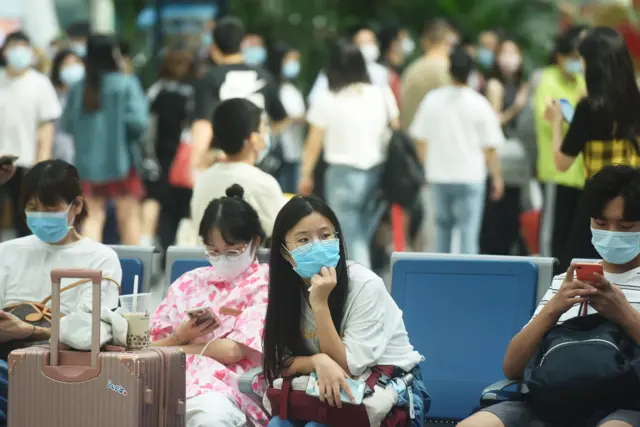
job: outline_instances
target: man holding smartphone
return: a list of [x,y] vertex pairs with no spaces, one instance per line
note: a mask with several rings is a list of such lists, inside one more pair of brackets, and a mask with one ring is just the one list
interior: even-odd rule
[[[504,375],[510,380],[522,380],[526,366],[549,331],[555,326],[578,316],[598,313],[621,328],[632,341],[640,346],[640,169],[622,165],[610,165],[603,168],[587,182],[584,191],[585,206],[591,219],[592,243],[602,259],[602,270],[582,264],[572,264],[566,273],[556,276],[529,323],[512,339],[507,349],[503,364]],[[513,427],[527,425],[547,426],[536,414],[530,402],[506,401],[486,408],[460,423],[459,427]],[[604,427],[627,427],[640,426],[640,411],[617,408],[606,408],[610,413],[598,421],[598,425]],[[594,381],[599,374],[594,371]]]

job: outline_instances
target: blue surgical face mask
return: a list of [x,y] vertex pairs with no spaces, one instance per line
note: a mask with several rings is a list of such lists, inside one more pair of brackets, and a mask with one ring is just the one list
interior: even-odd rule
[[265,48],[261,46],[251,46],[243,49],[243,54],[246,64],[254,66],[264,64],[267,58],[267,53]]
[[85,43],[80,42],[76,42],[72,44],[71,49],[75,54],[82,58],[86,57],[87,53],[87,47]]
[[602,230],[591,228],[592,234],[592,244],[600,255],[602,259],[611,264],[619,265],[623,265],[635,259],[640,253],[640,232],[617,232]]
[[85,74],[85,67],[80,63],[67,66],[60,71],[60,79],[66,86],[70,86],[80,81],[84,78]]
[[36,237],[45,243],[57,243],[63,240],[68,234],[73,227],[68,224],[68,214],[70,207],[66,211],[58,212],[26,212],[26,221],[29,228]]
[[494,61],[494,53],[490,50],[481,46],[477,51],[477,61],[483,68],[488,69],[493,67]]
[[293,79],[297,78],[300,72],[301,67],[299,61],[287,61],[283,66],[282,71],[282,75],[287,79]]
[[340,251],[339,238],[331,240],[315,241],[293,250],[289,252],[296,265],[294,269],[302,278],[309,279],[314,275],[320,273],[322,267],[331,268],[336,267],[340,258]]
[[582,61],[578,59],[568,59],[566,60],[565,61],[564,68],[567,73],[572,74],[582,74],[583,70]]
[[33,64],[33,53],[31,48],[23,46],[17,46],[12,48],[7,51],[6,56],[7,64],[12,68],[16,70],[23,70],[29,67]]
[[415,48],[415,43],[412,39],[407,37],[402,40],[402,47],[403,53],[407,56],[411,55],[414,52]]

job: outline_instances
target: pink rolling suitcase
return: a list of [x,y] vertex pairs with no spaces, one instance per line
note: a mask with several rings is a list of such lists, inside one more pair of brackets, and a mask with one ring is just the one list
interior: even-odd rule
[[[52,287],[52,316],[51,345],[34,347],[13,351],[9,357],[9,388],[8,419],[9,427],[33,427],[37,426],[58,427],[84,426],[101,427],[185,427],[185,354],[177,348],[151,348],[134,352],[112,351],[101,351],[99,347],[99,321],[102,272],[95,270],[81,269],[77,270],[55,270],[51,271]],[[93,283],[93,305],[92,352],[62,350],[59,341],[60,309],[60,279],[64,278],[90,278]]]

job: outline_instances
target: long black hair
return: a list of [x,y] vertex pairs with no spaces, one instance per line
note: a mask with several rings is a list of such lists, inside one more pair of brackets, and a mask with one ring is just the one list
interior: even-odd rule
[[284,60],[288,53],[295,50],[292,46],[287,43],[283,42],[276,42],[269,50],[267,64],[267,68],[272,74],[279,86],[287,80],[283,75],[282,70]]
[[335,93],[355,83],[371,83],[364,58],[359,48],[352,42],[346,39],[338,39],[332,46],[329,53],[329,58],[326,71],[329,89]]
[[640,134],[640,92],[637,85],[633,61],[627,46],[622,36],[615,29],[607,27],[597,27],[588,31],[579,46],[579,51],[585,62],[585,78],[590,106],[595,110],[612,119],[614,123],[613,135],[614,139],[627,139],[631,141],[639,154],[640,150],[637,139]]
[[[293,269],[286,257],[286,234],[302,219],[315,212],[327,218],[332,224],[339,237],[343,235],[336,215],[324,201],[313,196],[295,196],[284,206],[276,217],[272,237],[272,247],[270,259],[269,299],[264,330],[263,343],[264,362],[263,371],[266,379],[270,384],[280,376],[280,372],[291,364],[293,357],[310,355],[310,351],[305,345],[301,331],[301,324],[304,300],[304,285],[302,279]],[[331,293],[328,301],[331,314],[336,330],[340,332],[349,288],[346,249],[343,239],[340,239],[340,258],[336,267],[337,277],[337,284]]]
[[524,60],[521,48],[517,41],[511,38],[503,38],[500,42],[498,47],[496,51],[496,59],[494,62],[493,68],[490,74],[490,78],[493,78],[504,84],[507,82],[507,79],[503,72],[499,63],[499,57],[502,52],[506,43],[513,43],[518,49],[520,54],[521,60],[520,66],[515,72],[513,76],[513,83],[519,88],[523,82],[524,76]]
[[94,112],[100,109],[101,105],[101,93],[103,76],[107,73],[121,71],[116,55],[119,54],[119,44],[115,37],[107,35],[91,35],[88,40],[87,45],[86,70],[86,74],[83,103],[85,111]]

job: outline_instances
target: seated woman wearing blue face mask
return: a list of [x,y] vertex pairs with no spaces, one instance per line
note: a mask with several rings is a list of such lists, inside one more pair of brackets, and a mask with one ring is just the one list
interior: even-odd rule
[[[264,335],[264,374],[270,386],[281,376],[308,375],[315,372],[319,379],[320,400],[331,406],[341,407],[340,390],[351,393],[345,379],[362,375],[370,368],[380,365],[394,366],[399,373],[411,372],[415,378],[413,385],[413,397],[415,416],[412,425],[421,427],[424,423],[424,401],[426,397],[419,365],[423,358],[410,343],[401,312],[387,291],[381,278],[360,264],[348,261],[339,223],[333,211],[320,198],[296,196],[282,208],[275,221],[270,262],[269,298]],[[268,425],[289,427],[305,425],[274,417]],[[315,421],[306,426],[320,426]]]
[[[22,186],[21,203],[26,216],[27,224],[33,235],[0,243],[0,308],[27,302],[39,302],[51,295],[50,271],[57,268],[81,268],[101,270],[104,277],[121,283],[122,273],[119,259],[111,248],[81,236],[76,229],[87,215],[77,170],[71,165],[61,160],[49,160],[37,164],[25,175]],[[4,311],[0,311],[0,353],[7,353],[14,342],[49,340],[49,328],[35,327]],[[61,310],[64,315],[73,312],[81,303],[91,306],[92,288],[87,283],[61,293]],[[119,291],[118,286],[106,279],[102,288],[102,308],[112,309],[117,307]],[[65,287],[77,280],[64,278],[60,286]],[[0,354],[1,359],[7,354]]]

